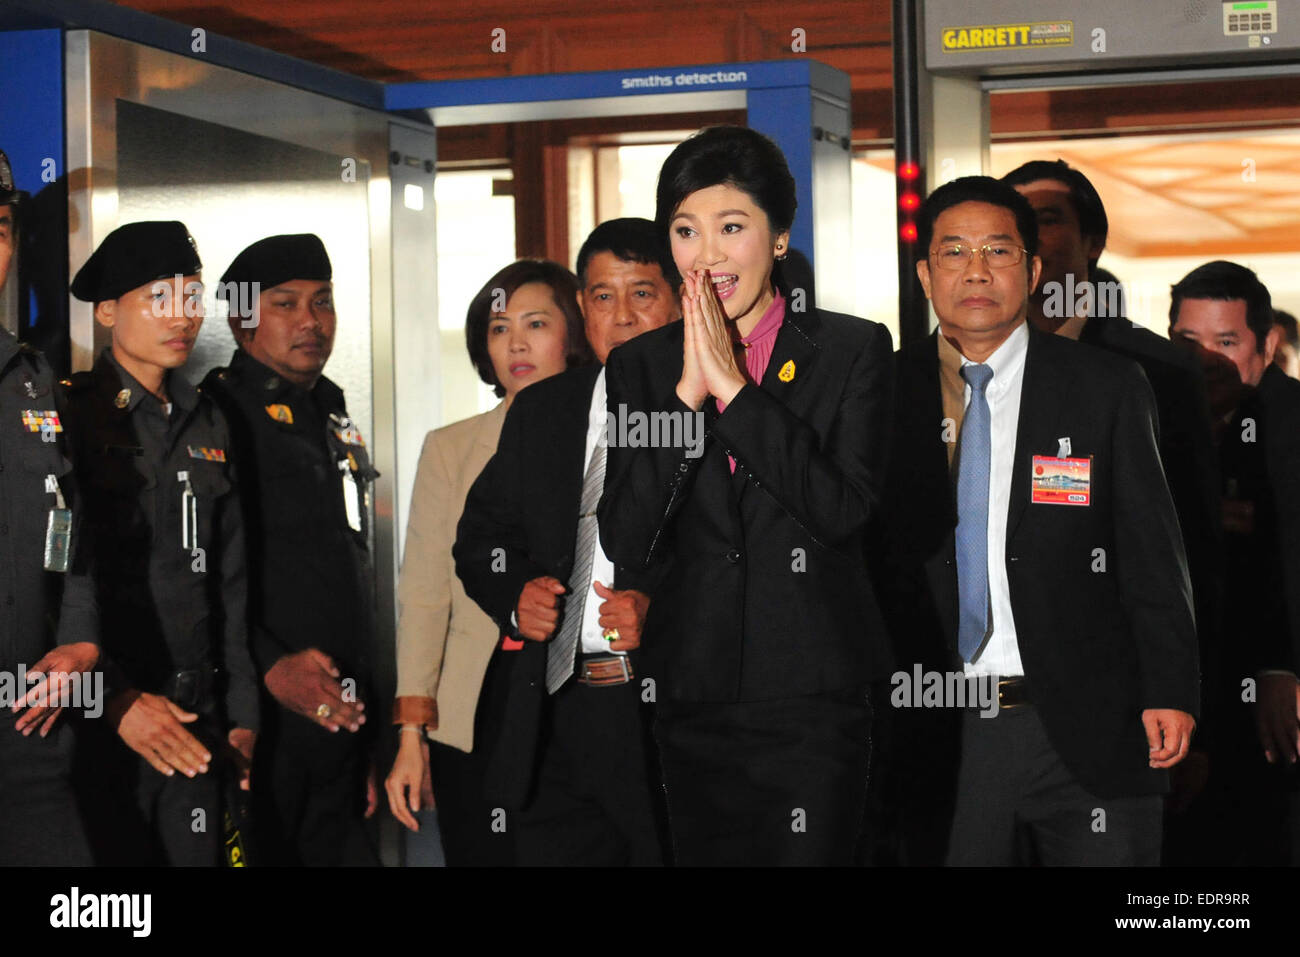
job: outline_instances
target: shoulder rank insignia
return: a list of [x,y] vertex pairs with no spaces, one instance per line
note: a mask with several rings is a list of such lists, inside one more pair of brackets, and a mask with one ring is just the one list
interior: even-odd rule
[[290,425],[293,424],[293,416],[292,411],[288,405],[278,404],[268,404],[265,408],[268,415],[275,421]]
[[47,431],[61,433],[63,429],[57,411],[23,410],[22,415],[22,421],[26,430],[33,433]]
[[783,382],[787,383],[793,380],[795,376],[795,365],[793,360],[787,360],[778,372],[778,379]]
[[190,458],[224,463],[226,460],[226,455],[224,449],[215,449],[203,447],[187,446],[188,453]]

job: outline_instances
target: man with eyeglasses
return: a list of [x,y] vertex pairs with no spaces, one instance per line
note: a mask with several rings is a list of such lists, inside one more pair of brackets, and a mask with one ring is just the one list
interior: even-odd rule
[[1198,705],[1196,644],[1186,558],[1157,449],[1151,387],[1136,364],[1038,331],[1026,323],[1029,298],[1041,274],[1034,210],[1016,190],[987,177],[967,177],[939,187],[921,208],[917,274],[940,322],[936,335],[900,350],[881,570],[902,671],[916,663],[956,673],[997,692],[989,709],[949,700],[948,755],[959,755],[957,774],[943,774],[943,746],[915,748],[916,719],[900,712],[897,750],[922,754],[925,793],[910,795],[931,808],[930,827],[940,828],[944,793],[953,802],[946,861],[953,865],[1068,864],[1156,865],[1160,851],[1162,802],[1169,772],[1187,753]]

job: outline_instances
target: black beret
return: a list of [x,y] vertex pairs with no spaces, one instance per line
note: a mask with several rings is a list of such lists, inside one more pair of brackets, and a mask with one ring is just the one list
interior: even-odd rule
[[8,205],[15,204],[26,195],[15,189],[11,165],[6,154],[0,150],[0,205]]
[[120,226],[108,235],[77,273],[71,284],[71,293],[78,299],[92,303],[117,299],[127,292],[154,281],[199,273],[202,267],[194,241],[184,224],[178,221],[144,221]]
[[218,298],[227,299],[231,283],[259,283],[262,291],[292,280],[307,280],[324,281],[332,279],[332,267],[323,243],[316,234],[292,234],[267,237],[252,244],[239,253],[221,277],[217,292]]

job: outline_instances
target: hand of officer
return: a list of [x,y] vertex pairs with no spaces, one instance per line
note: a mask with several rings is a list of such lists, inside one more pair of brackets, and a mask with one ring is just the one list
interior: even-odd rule
[[1257,677],[1257,700],[1253,709],[1258,736],[1268,763],[1295,763],[1300,746],[1300,721],[1297,717],[1297,706],[1300,701],[1300,685],[1292,674],[1265,674]]
[[565,585],[553,577],[545,576],[528,581],[524,586],[518,600],[516,610],[517,631],[522,637],[536,641],[544,641],[552,637],[559,617],[559,599],[566,591]]
[[645,594],[634,590],[612,590],[599,581],[594,581],[592,587],[599,596],[604,599],[599,608],[599,624],[606,633],[616,628],[620,637],[609,643],[609,648],[615,652],[639,648],[642,630],[650,599]]
[[227,741],[232,751],[230,757],[238,773],[239,789],[245,791],[250,791],[252,758],[256,740],[256,732],[246,728],[235,727],[228,732]]
[[317,649],[311,648],[281,657],[266,674],[265,681],[268,690],[282,706],[314,721],[334,733],[341,728],[354,732],[365,722],[364,703],[359,700],[349,701],[344,699],[344,689],[338,680],[340,673],[330,657]]
[[419,832],[419,823],[414,815],[423,807],[433,807],[431,786],[426,787],[430,779],[429,754],[422,729],[418,733],[404,730],[400,732],[399,748],[392,768],[385,782],[390,811],[399,822],[412,831]]
[[[54,703],[61,700],[66,690],[70,694],[69,676],[75,673],[89,673],[98,661],[100,649],[92,642],[76,642],[54,647],[31,668],[28,675],[39,673],[43,676],[11,709],[15,714],[27,710],[16,720],[15,729],[27,736],[39,728],[40,737],[46,737],[63,709]],[[83,685],[83,695],[88,689]],[[91,704],[83,698],[83,704]]]
[[1196,720],[1189,714],[1175,709],[1147,709],[1142,712],[1142,721],[1149,743],[1149,766],[1153,768],[1168,768],[1177,764],[1187,755]]
[[178,770],[190,777],[207,772],[212,756],[204,746],[181,725],[196,721],[197,715],[184,710],[166,697],[130,689],[117,695],[108,702],[105,715],[125,743],[144,758],[160,773],[171,777]]

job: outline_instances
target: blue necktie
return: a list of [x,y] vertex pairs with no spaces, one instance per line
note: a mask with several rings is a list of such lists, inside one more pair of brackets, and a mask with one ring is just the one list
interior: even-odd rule
[[959,603],[958,649],[964,661],[971,662],[987,636],[989,624],[989,595],[987,546],[991,445],[991,417],[985,391],[994,371],[985,364],[964,365],[960,372],[971,389],[971,397],[965,413],[958,448],[959,465],[957,487],[958,524],[955,537]]

